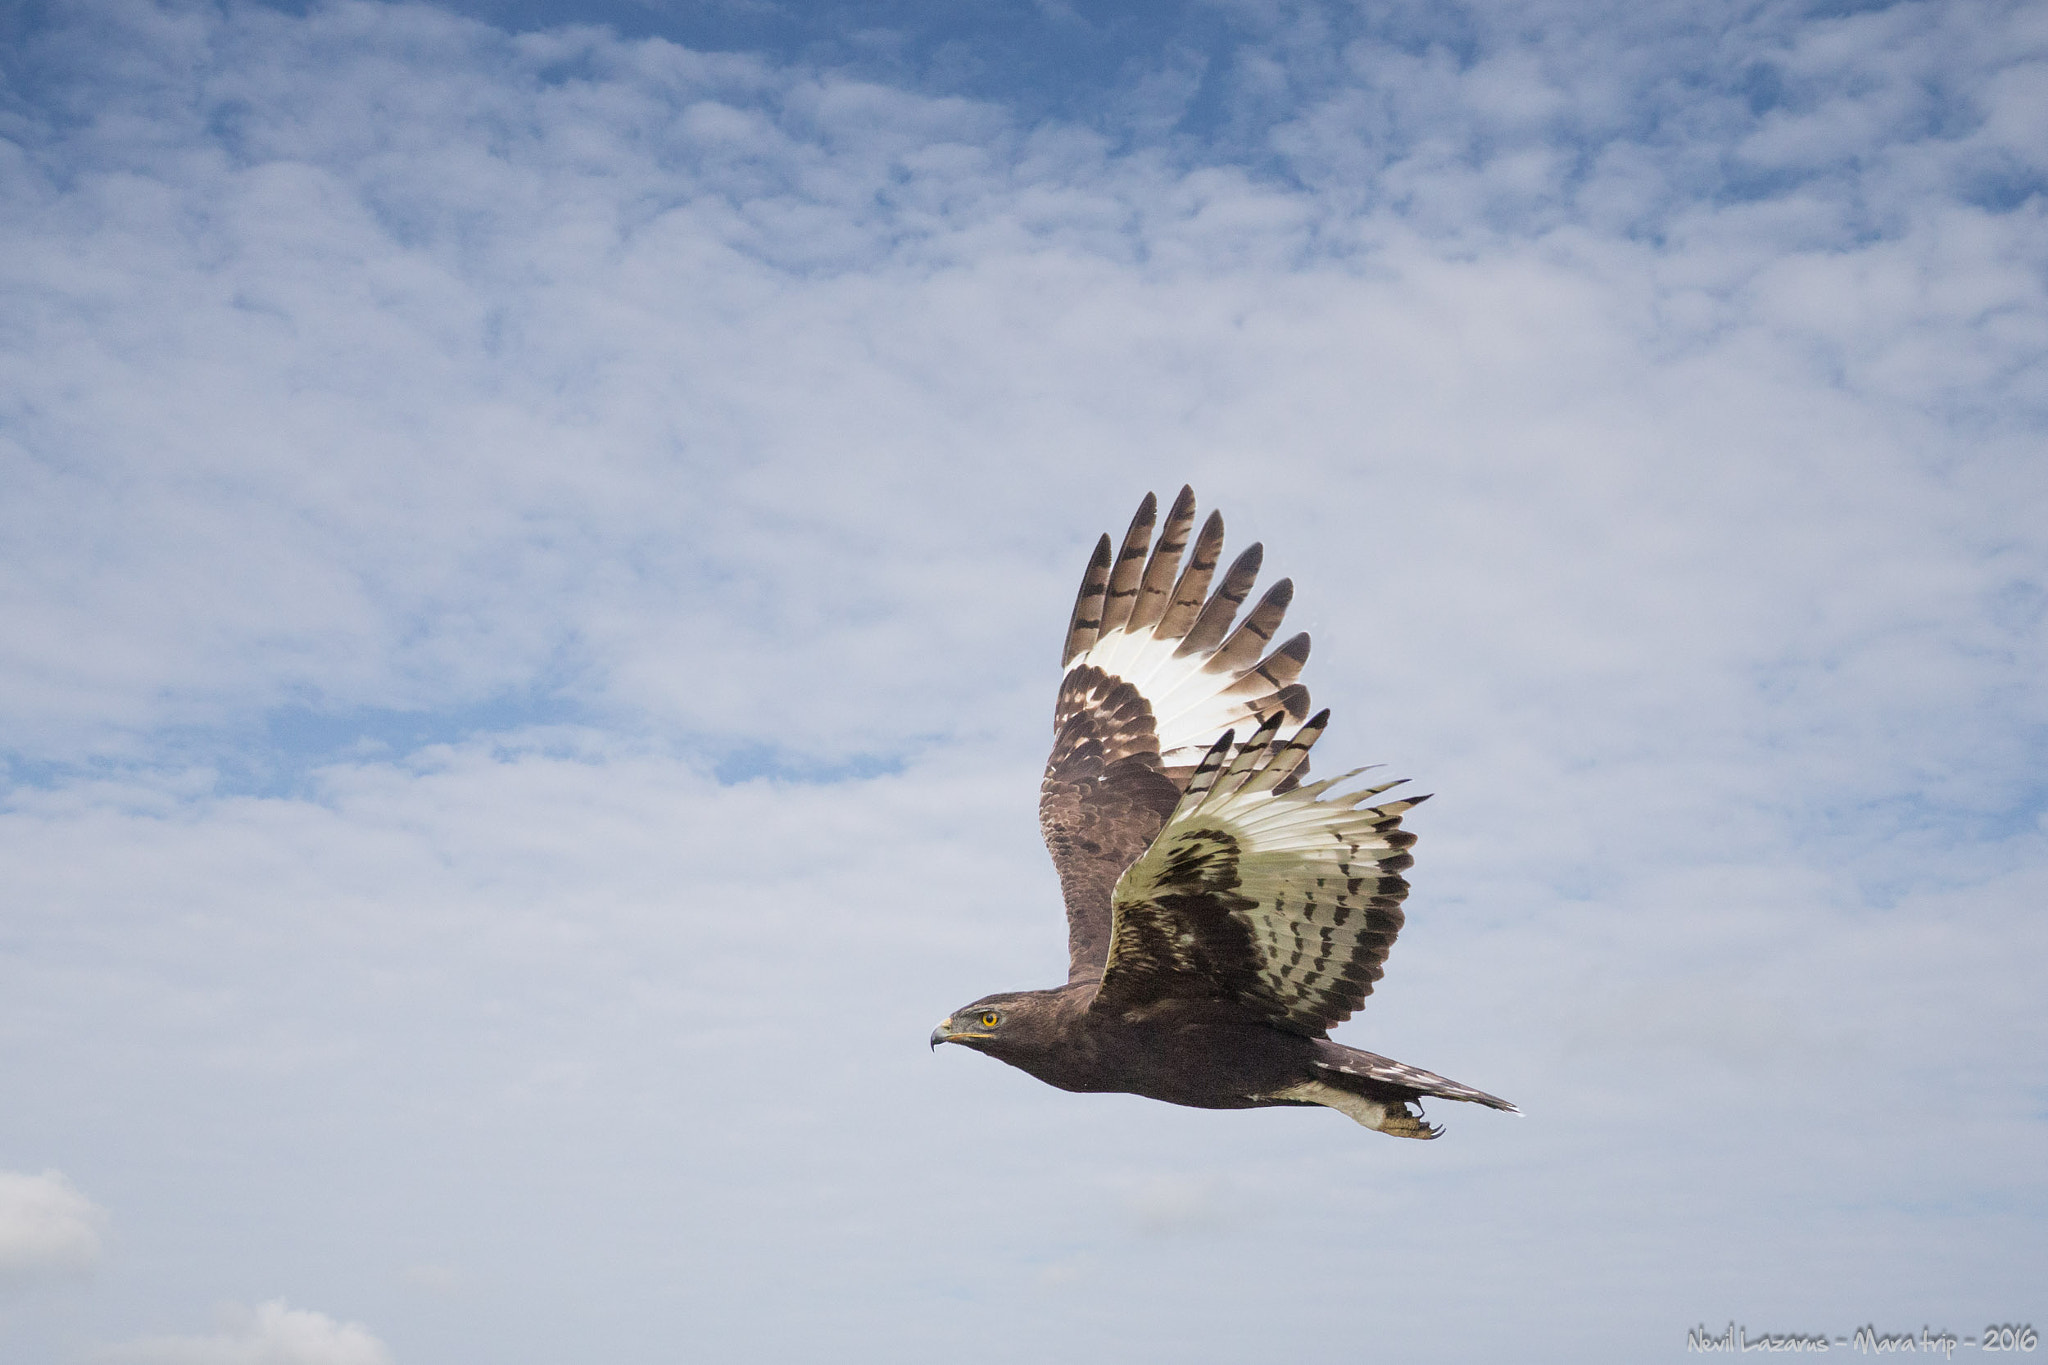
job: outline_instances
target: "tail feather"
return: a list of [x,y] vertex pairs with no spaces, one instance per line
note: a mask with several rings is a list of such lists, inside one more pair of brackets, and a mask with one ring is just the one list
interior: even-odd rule
[[1475,1103],[1518,1115],[1523,1112],[1512,1102],[1425,1070],[1375,1054],[1326,1042],[1327,1054],[1311,1063],[1324,1081],[1351,1092],[1377,1099],[1405,1100],[1423,1095]]

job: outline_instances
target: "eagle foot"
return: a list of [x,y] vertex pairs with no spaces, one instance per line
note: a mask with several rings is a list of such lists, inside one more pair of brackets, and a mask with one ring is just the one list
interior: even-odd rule
[[1273,1093],[1271,1098],[1322,1105],[1342,1112],[1364,1126],[1393,1136],[1431,1141],[1442,1133],[1442,1127],[1428,1124],[1424,1119],[1419,1106],[1412,1101],[1397,1099],[1379,1100],[1341,1089],[1323,1081],[1311,1081],[1293,1085]]
[[1444,1132],[1443,1126],[1428,1124],[1419,1111],[1411,1112],[1405,1104],[1398,1110],[1390,1110],[1379,1126],[1379,1131],[1394,1136],[1422,1140],[1434,1140]]

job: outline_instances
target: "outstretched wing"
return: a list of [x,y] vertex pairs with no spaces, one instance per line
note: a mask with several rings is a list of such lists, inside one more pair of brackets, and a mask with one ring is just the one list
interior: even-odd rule
[[1197,762],[1226,728],[1274,714],[1306,715],[1309,695],[1296,681],[1310,649],[1305,633],[1264,653],[1284,616],[1293,588],[1284,578],[1272,586],[1240,624],[1235,619],[1258,574],[1263,550],[1256,543],[1236,560],[1210,592],[1223,540],[1223,519],[1213,512],[1189,548],[1196,507],[1191,489],[1183,487],[1154,543],[1156,499],[1146,495],[1118,552],[1103,535],[1088,566],[1070,623],[1062,662],[1067,668],[1055,706],[1055,739],[1041,789],[1041,827],[1062,882],[1069,923],[1070,981],[1096,979],[1109,948],[1112,887],[1163,828]]
[[1271,717],[1234,755],[1227,735],[1212,746],[1161,833],[1114,887],[1111,946],[1093,1009],[1136,1014],[1157,1006],[1203,1004],[1226,1016],[1257,1018],[1307,1036],[1321,1035],[1362,1006],[1405,919],[1399,905],[1409,889],[1399,873],[1410,865],[1413,835],[1399,829],[1402,814],[1421,798],[1365,807],[1361,803],[1398,783],[1327,797],[1346,776],[1288,788],[1328,719],[1325,711],[1280,742],[1280,716]]

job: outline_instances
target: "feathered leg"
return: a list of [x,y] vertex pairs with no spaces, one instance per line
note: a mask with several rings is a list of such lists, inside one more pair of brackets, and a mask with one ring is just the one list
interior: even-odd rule
[[1521,1111],[1509,1101],[1404,1063],[1321,1039],[1311,1065],[1316,1077],[1275,1093],[1276,1097],[1318,1104],[1341,1111],[1363,1125],[1396,1137],[1434,1139],[1443,1130],[1423,1120],[1419,1100],[1426,1095],[1482,1104],[1519,1115]]

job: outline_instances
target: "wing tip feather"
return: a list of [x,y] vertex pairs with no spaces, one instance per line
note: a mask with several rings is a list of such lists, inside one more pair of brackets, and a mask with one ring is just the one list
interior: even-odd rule
[[[1102,615],[1100,605],[1107,589],[1113,554],[1111,537],[1105,532],[1099,538],[1086,568],[1070,619],[1060,667],[1065,668],[1094,645],[1100,633]],[[1092,617],[1087,610],[1092,599],[1097,605]]]

